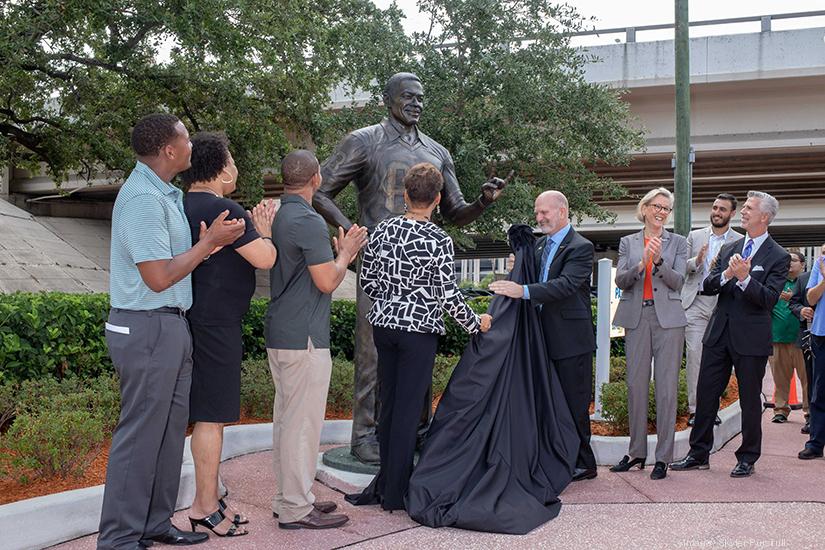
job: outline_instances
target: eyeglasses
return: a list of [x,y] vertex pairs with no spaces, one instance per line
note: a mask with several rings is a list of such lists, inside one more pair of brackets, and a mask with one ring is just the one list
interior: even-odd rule
[[653,208],[654,208],[656,212],[661,213],[668,213],[672,212],[672,208],[670,207],[657,204],[649,204],[647,205]]

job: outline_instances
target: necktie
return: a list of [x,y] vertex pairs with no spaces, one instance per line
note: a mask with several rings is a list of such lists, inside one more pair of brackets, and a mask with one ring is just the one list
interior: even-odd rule
[[749,239],[746,244],[744,248],[742,256],[744,258],[742,259],[746,259],[751,255],[753,247],[753,239]]
[[549,269],[549,265],[553,255],[552,253],[556,243],[551,239],[548,238],[544,249],[542,254],[541,267],[541,277],[540,282],[546,282]]

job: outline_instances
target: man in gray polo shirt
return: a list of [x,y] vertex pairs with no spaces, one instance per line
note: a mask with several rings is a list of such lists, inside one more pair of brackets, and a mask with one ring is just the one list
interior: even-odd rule
[[244,220],[225,221],[229,211],[220,214],[208,229],[202,224],[202,238],[193,248],[189,226],[183,209],[182,192],[168,182],[190,166],[191,145],[186,127],[172,114],[148,114],[135,125],[130,139],[139,161],[117,195],[112,216],[110,275],[110,314],[106,326],[106,339],[112,361],[120,378],[121,412],[110,449],[97,549],[140,549],[156,541],[168,544],[194,544],[208,540],[207,534],[181,531],[171,524],[178,490],[188,410],[191,369],[191,338],[184,312],[192,305],[190,274],[215,248],[233,243],[244,231]]
[[273,412],[273,464],[277,488],[271,507],[281,529],[321,529],[338,527],[348,520],[346,515],[332,513],[337,506],[332,502],[316,502],[312,491],[332,365],[329,347],[330,335],[330,295],[343,279],[348,266],[367,241],[366,229],[353,225],[345,235],[342,227],[335,241],[338,256],[334,258],[325,222],[311,205],[313,195],[321,183],[320,166],[314,155],[307,150],[297,150],[287,155],[281,165],[284,193],[278,214],[273,224],[273,240],[280,258],[270,272],[271,300],[267,311],[265,333],[269,364],[276,390]]

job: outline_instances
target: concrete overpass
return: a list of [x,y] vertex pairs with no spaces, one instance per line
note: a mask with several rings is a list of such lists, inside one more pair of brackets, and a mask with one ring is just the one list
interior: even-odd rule
[[[780,200],[780,211],[771,232],[784,244],[811,246],[825,241],[825,28],[806,29],[691,38],[691,141],[696,153],[693,175],[693,221],[695,228],[706,224],[709,203],[718,192],[728,191],[743,199],[750,188],[770,192]],[[601,246],[613,247],[618,237],[640,227],[633,216],[637,197],[655,186],[673,187],[672,156],[675,150],[674,67],[674,44],[672,40],[639,43],[633,42],[588,48],[601,62],[588,64],[585,77],[590,81],[628,90],[624,98],[647,135],[646,150],[637,153],[628,167],[598,166],[596,172],[623,184],[635,198],[600,203],[617,213],[617,220],[612,226],[585,220],[579,228]]]

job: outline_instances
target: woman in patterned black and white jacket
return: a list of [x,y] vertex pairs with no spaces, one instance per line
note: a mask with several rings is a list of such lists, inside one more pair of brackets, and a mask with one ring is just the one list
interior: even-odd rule
[[373,302],[367,318],[374,330],[374,340],[377,350],[381,409],[377,428],[380,452],[380,471],[363,493],[348,496],[347,500],[355,504],[381,504],[384,510],[404,509],[404,500],[412,470],[418,422],[431,381],[439,334],[445,334],[443,311],[448,312],[468,333],[485,332],[491,327],[492,317],[486,314],[478,315],[466,304],[455,281],[453,244],[449,236],[430,220],[431,213],[440,202],[443,181],[441,173],[430,163],[421,163],[410,168],[404,177],[406,214],[383,221],[373,230],[364,253],[359,283]]

